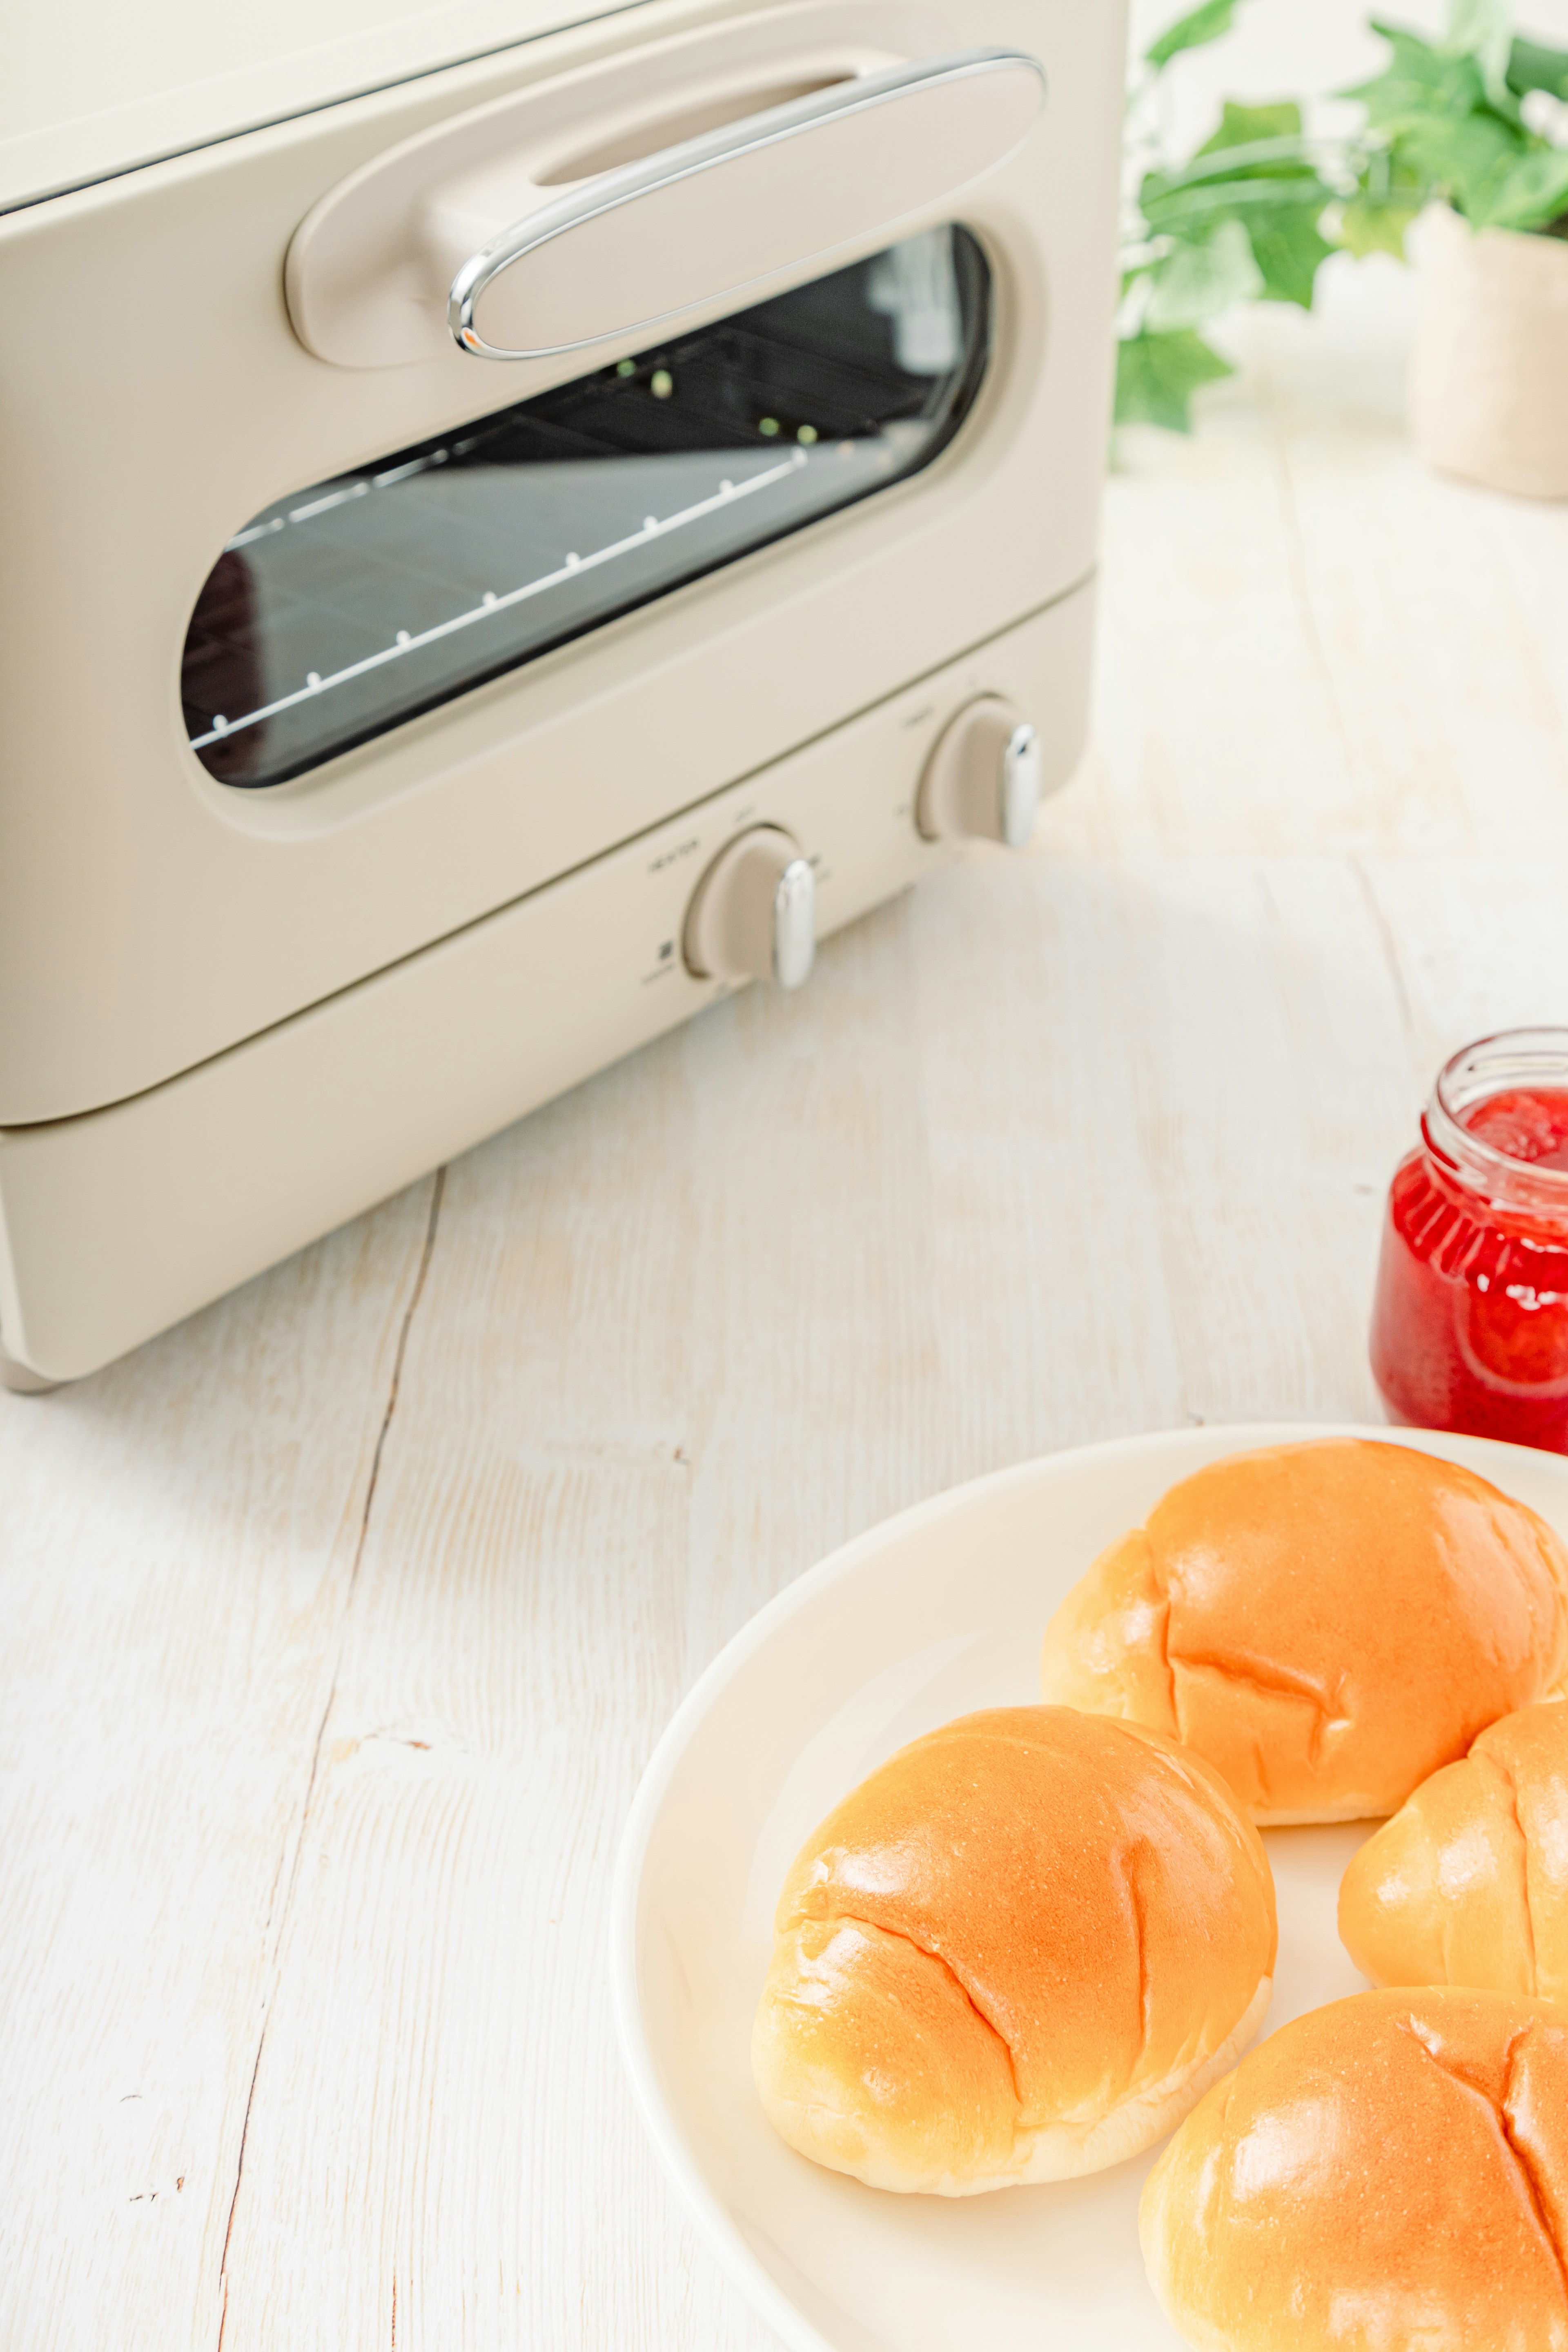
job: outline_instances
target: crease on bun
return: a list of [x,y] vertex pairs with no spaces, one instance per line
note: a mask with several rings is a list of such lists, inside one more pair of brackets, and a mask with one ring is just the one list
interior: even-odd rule
[[1543,1698],[1568,1676],[1568,1551],[1544,1521],[1471,1472],[1415,1448],[1364,1440],[1318,1440],[1227,1457],[1170,1489],[1140,1528],[1108,1546],[1058,1610],[1044,1638],[1040,1681],[1044,1699],[1156,1727],[1204,1756],[1222,1771],[1256,1822],[1268,1826],[1386,1816],[1433,1770],[1464,1754],[1479,1732],[1500,1716]]
[[1451,1984],[1568,2001],[1568,1706],[1554,1699],[1504,1717],[1476,1738],[1467,1758],[1431,1775],[1352,1858],[1341,1885],[1339,1915],[1341,1938],[1356,1966],[1377,1985]]
[[1216,1774],[1157,1734],[1061,1709],[1026,1706],[965,1717],[901,1750],[851,1793],[807,1843],[787,1877],[777,1913],[774,1951],[753,2034],[753,2075],[773,2125],[799,2152],[876,2188],[952,2196],[1090,2172],[1136,2153],[1162,2137],[1247,2046],[1267,2012],[1277,1942],[1272,1880],[1261,1842]]
[[1568,2345],[1568,2010],[1482,1991],[1441,1988],[1367,1992],[1308,2013],[1279,2030],[1194,2108],[1151,2173],[1141,2201],[1140,2233],[1149,2281],[1170,2323],[1200,2352],[1489,2352]]

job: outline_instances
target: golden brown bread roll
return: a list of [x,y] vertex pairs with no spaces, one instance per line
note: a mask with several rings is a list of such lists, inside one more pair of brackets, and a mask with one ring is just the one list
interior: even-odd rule
[[1277,2032],[1192,2111],[1146,2181],[1139,2224],[1149,2280],[1171,2323],[1202,2352],[1560,2352],[1568,2341],[1568,2011],[1487,1992],[1436,1989],[1365,1993],[1309,2013]]
[[1049,1623],[1041,1657],[1043,1696],[1166,1730],[1219,1768],[1259,1824],[1358,1819],[1393,1812],[1428,1774],[1461,1755],[1488,1723],[1549,1693],[1568,1660],[1568,1552],[1542,1519],[1468,1471],[1411,1448],[1366,1441],[1322,1440],[1230,1456],[1172,1488],[1140,1528],[1102,1552]]
[[1339,1908],[1340,1936],[1355,1964],[1378,1984],[1452,1984],[1568,2001],[1568,1706],[1553,1701],[1505,1717],[1479,1736],[1466,1759],[1434,1773],[1355,1855],[1342,1883]]
[[878,2188],[953,2195],[1095,2170],[1151,2145],[1234,2060],[1260,2023],[1270,1990],[1276,1940],[1273,1883],[1262,1844],[1215,1773],[1158,1736],[1059,1708],[1023,1707],[973,1714],[912,1743],[862,1782],[816,1831],[790,1869],[777,1912],[774,1956],[753,2030],[753,2071],[765,2110],[784,2138],[805,2155]]

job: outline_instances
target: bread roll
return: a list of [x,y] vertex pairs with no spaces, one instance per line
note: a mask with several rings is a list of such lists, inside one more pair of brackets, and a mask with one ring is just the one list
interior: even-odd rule
[[788,1874],[777,1914],[774,1955],[754,2027],[752,2068],[765,2110],[786,2142],[818,2162],[879,2188],[952,2196],[1092,2171],[1150,2146],[1226,2067],[1257,2031],[1268,2001],[1276,1943],[1273,1885],[1263,1845],[1215,1774],[1156,1735],[1061,1709],[1023,1707],[973,1714],[907,1747],[856,1789],[809,1840]]
[[1568,2001],[1568,1706],[1559,1702],[1532,1706],[1500,1719],[1478,1737],[1466,1759],[1434,1773],[1355,1855],[1342,1881],[1339,1906],[1340,1936],[1355,1964],[1377,1984],[1452,1984]]
[[1216,1765],[1260,1825],[1343,1820],[1392,1813],[1430,1772],[1461,1756],[1488,1723],[1549,1693],[1568,1660],[1568,1553],[1543,1521],[1472,1473],[1405,1445],[1329,1439],[1240,1454],[1215,1464],[1170,1490],[1140,1528],[1104,1551],[1058,1612],[1046,1634],[1041,1665],[1044,1698],[1160,1727]]
[[1145,2183],[1140,2233],[1151,2284],[1173,2326],[1202,2352],[1548,2352],[1568,2345],[1568,2012],[1500,1994],[1443,1989],[1364,1993],[1307,2014],[1276,2032],[1191,2113]]

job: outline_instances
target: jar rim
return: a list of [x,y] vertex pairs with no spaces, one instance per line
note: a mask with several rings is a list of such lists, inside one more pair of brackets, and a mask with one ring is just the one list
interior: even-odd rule
[[1500,1205],[1545,1210],[1568,1217],[1568,1170],[1544,1168],[1507,1152],[1477,1135],[1465,1122],[1464,1114],[1502,1092],[1547,1086],[1568,1093],[1568,1027],[1539,1027],[1496,1032],[1460,1049],[1440,1069],[1422,1125],[1429,1146],[1472,1189],[1481,1191]]

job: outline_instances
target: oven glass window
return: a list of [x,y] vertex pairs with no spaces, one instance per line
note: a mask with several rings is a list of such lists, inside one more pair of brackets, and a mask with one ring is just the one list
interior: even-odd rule
[[608,619],[919,470],[949,441],[975,397],[989,351],[990,278],[980,248],[965,230],[947,227],[921,234],[877,257],[300,494],[256,515],[228,543],[205,585],[186,635],[181,684],[191,745],[211,775],[236,787],[272,786]]

